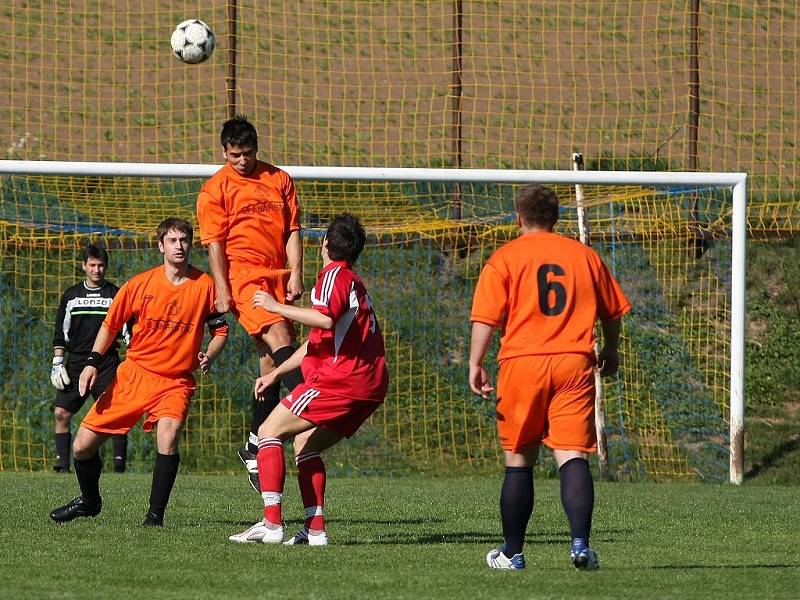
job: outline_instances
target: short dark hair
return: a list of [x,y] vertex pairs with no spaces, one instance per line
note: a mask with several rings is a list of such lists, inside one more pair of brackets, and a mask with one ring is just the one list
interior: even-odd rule
[[238,115],[224,122],[220,136],[220,140],[222,147],[227,149],[228,145],[243,148],[258,148],[258,139],[257,132],[253,124],[249,122],[246,116],[242,115]]
[[103,248],[93,244],[88,244],[85,248],[82,253],[82,262],[86,263],[89,258],[96,259],[102,261],[104,265],[108,266],[108,255],[107,251]]
[[341,260],[352,263],[356,261],[364,247],[366,239],[365,231],[357,217],[347,212],[334,218],[328,228],[326,234],[328,255],[333,260]]
[[559,215],[559,202],[555,191],[550,188],[539,185],[529,185],[521,190],[515,200],[515,209],[524,225],[533,226],[541,226],[551,228],[557,223]]
[[193,236],[193,229],[191,225],[188,221],[174,217],[170,217],[159,223],[157,230],[157,237],[158,241],[163,243],[163,240],[168,231],[175,230],[187,235],[189,243],[191,244]]

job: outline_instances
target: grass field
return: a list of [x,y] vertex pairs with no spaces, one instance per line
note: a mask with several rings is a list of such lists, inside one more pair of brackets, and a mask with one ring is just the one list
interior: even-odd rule
[[[465,478],[333,479],[329,482],[328,515],[331,546],[320,548],[232,544],[226,537],[250,525],[260,516],[260,499],[241,476],[179,476],[163,530],[141,529],[149,488],[149,475],[106,474],[100,482],[105,504],[100,516],[57,526],[47,517],[50,510],[77,495],[75,477],[38,473],[0,473],[2,496],[2,526],[0,532],[0,595],[4,598],[426,598],[698,598],[798,598],[800,561],[795,544],[800,525],[799,486],[652,484],[598,484],[593,544],[599,552],[602,570],[592,573],[577,572],[569,565],[566,521],[560,506],[557,480],[537,481],[535,514],[526,545],[527,570],[518,573],[490,571],[484,564],[484,554],[500,541],[497,503],[500,475],[489,479]],[[299,500],[290,480],[285,515],[290,532],[301,523]]]

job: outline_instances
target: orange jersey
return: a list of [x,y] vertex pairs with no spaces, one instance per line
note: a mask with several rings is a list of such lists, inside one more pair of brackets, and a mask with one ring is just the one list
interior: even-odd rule
[[603,320],[620,318],[632,308],[617,282],[595,251],[575,240],[550,232],[530,232],[500,247],[487,261],[480,275],[473,301],[471,320],[503,328],[498,360],[527,355],[574,353],[593,354],[595,340],[594,327],[597,319]]
[[191,266],[188,278],[177,286],[167,279],[163,265],[134,276],[121,287],[108,312],[104,324],[112,333],[118,331],[131,317],[135,318],[131,341],[127,348],[126,360],[134,361],[136,365],[152,373],[165,377],[190,376],[198,367],[199,363],[197,355],[201,348],[204,333],[203,326],[206,322],[213,335],[227,335],[228,327],[223,318],[215,309],[215,286],[210,276]]
[[293,181],[285,171],[262,161],[258,161],[251,175],[242,176],[227,164],[210,178],[202,187],[197,199],[197,212],[202,244],[207,245],[212,242],[225,242],[225,249],[229,264],[233,267],[265,267],[271,269],[283,268],[286,264],[286,243],[291,232],[300,229],[300,213]]

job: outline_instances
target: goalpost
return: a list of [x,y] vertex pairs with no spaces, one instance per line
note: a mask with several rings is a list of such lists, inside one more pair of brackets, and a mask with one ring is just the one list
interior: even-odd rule
[[[298,183],[310,186],[299,191],[303,212],[323,223],[327,215],[346,209],[378,216],[364,219],[379,251],[370,278],[389,281],[416,268],[419,283],[429,279],[431,290],[444,280],[454,303],[464,303],[482,262],[494,248],[515,235],[509,210],[512,186],[533,183],[582,188],[593,207],[591,218],[605,219],[591,228],[598,241],[596,249],[621,265],[618,277],[631,267],[634,313],[638,302],[649,306],[635,325],[624,324],[622,371],[636,371],[608,387],[620,398],[608,452],[651,460],[682,462],[677,477],[702,471],[692,454],[705,452],[704,423],[727,420],[728,481],[739,485],[743,480],[746,173],[728,173],[329,167],[284,167]],[[388,402],[369,453],[386,443],[386,456],[408,453],[417,461],[474,465],[498,459],[485,413],[473,407],[462,408],[466,400],[462,332],[451,314],[425,314],[425,305],[411,306],[397,318],[390,311],[403,302],[387,303],[387,341],[396,363],[393,405]],[[181,190],[181,199],[153,206],[136,190],[115,209],[114,189],[98,192],[96,183],[84,183],[76,194],[103,199],[105,210],[86,220],[76,208],[58,223],[48,220],[63,201],[63,190],[45,191],[52,178],[142,178],[148,181],[197,180],[211,176],[220,165],[31,161],[0,161],[0,174],[29,177],[42,183],[17,186],[3,176],[4,201],[24,202],[25,194],[46,194],[47,202],[0,213],[4,262],[2,276],[47,254],[53,239],[73,235],[119,235],[124,214],[135,220],[141,235],[151,234],[158,220],[176,210],[191,219],[194,190]],[[693,280],[697,265],[679,254],[680,246],[673,238],[699,226],[689,221],[684,210],[684,195],[702,190],[720,208],[700,225],[719,243],[713,258],[725,262],[718,275],[705,276],[701,285]],[[0,407],[0,443],[18,448],[25,433],[19,417]],[[47,322],[50,301],[34,300],[40,292],[32,272],[21,277],[35,318]],[[459,202],[467,202],[459,222],[428,200],[442,196],[442,205],[452,206],[446,185],[459,184]],[[411,253],[400,269],[392,263],[394,254],[407,251],[412,244],[433,246],[436,251]],[[709,414],[697,419],[685,417],[707,392]],[[623,476],[635,477],[638,470],[656,478],[670,477],[670,470],[626,468]],[[727,383],[712,372],[712,362],[728,366]],[[30,442],[25,442],[31,455],[46,451],[44,442]],[[10,248],[27,247],[25,261],[13,260]],[[559,226],[566,235],[573,235],[573,222],[565,216]],[[342,451],[361,460],[363,448],[355,445]],[[653,413],[653,420],[644,424],[638,405]],[[715,414],[719,391],[726,391],[725,405]],[[438,350],[442,357],[437,363],[423,355]],[[413,202],[398,201],[411,189],[415,195]],[[27,462],[32,469],[41,464],[38,455]],[[711,318],[708,297],[719,305]],[[334,191],[320,192],[316,185],[331,185]],[[425,338],[405,339],[419,329]],[[97,229],[103,218],[116,225]],[[570,194],[560,193],[562,204],[568,204]],[[659,323],[647,323],[651,315],[658,315]],[[46,392],[19,391],[36,397]],[[693,340],[694,331],[702,331],[701,340]],[[214,394],[225,395],[218,382]],[[721,434],[713,430],[708,443]],[[727,330],[726,339],[716,332]]]

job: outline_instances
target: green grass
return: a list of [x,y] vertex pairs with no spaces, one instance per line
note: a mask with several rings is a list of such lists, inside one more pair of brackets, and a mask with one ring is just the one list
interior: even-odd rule
[[[136,474],[105,475],[100,483],[106,506],[100,516],[57,526],[49,520],[48,511],[75,496],[75,476],[1,472],[0,587],[4,598],[337,598],[646,598],[796,598],[800,567],[794,539],[800,524],[797,486],[654,484],[598,484],[593,543],[601,556],[601,572],[578,573],[568,564],[567,524],[561,510],[556,480],[537,481],[535,514],[526,545],[528,569],[522,573],[492,572],[484,565],[484,553],[499,542],[498,494],[500,475],[490,478],[385,478],[331,479],[327,512],[332,546],[319,548],[232,544],[226,537],[247,527],[260,516],[260,500],[242,477],[179,475],[163,531],[140,528],[149,492],[149,476]],[[286,515],[290,531],[299,525],[301,512],[292,480],[287,484]]]

